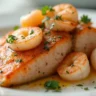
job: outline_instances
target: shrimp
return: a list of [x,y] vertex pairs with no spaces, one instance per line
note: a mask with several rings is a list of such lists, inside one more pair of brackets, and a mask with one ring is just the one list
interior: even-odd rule
[[96,70],[96,48],[92,51],[91,58],[91,63],[94,69]]
[[20,19],[20,23],[22,27],[32,27],[30,26],[35,27],[41,24],[41,23],[44,18],[44,16],[42,14],[41,10],[35,10],[30,13],[26,15],[21,17]]
[[89,75],[90,71],[89,61],[88,60],[86,54],[85,54],[81,52],[72,52],[74,53],[70,53],[67,57],[66,56],[62,63],[60,67],[59,65],[59,68],[57,70],[58,73],[62,79],[65,79],[71,81],[80,80],[85,78]]
[[23,51],[35,48],[36,47],[42,42],[43,36],[42,30],[38,27],[32,27],[34,28],[29,27],[27,28],[21,28],[15,31],[10,35],[8,36],[7,40],[8,46],[12,49],[16,51]]
[[[51,19],[47,21],[46,20],[45,25],[47,29],[51,29],[52,26],[52,30],[55,31],[63,31],[70,32],[71,31],[75,28],[77,24],[73,22],[65,21],[64,22],[59,20],[55,20],[55,21],[52,19]],[[52,24],[52,22],[53,22],[53,23]]]
[[53,7],[54,11],[55,9],[56,15],[61,16],[62,16],[62,19],[65,20],[76,22],[78,22],[78,13],[75,7],[70,4],[60,4]]
[[[57,30],[60,31],[69,31],[67,32],[71,31],[77,26],[78,22],[78,13],[75,7],[70,4],[61,4],[57,5],[52,8],[55,10],[49,13],[47,13],[47,17],[48,16],[51,18],[48,20],[46,20],[45,25],[47,29],[50,29],[50,27],[54,22],[54,25],[52,29],[52,30],[57,31]],[[52,12],[54,12],[54,15],[52,16]],[[51,15],[49,15],[50,13]]]

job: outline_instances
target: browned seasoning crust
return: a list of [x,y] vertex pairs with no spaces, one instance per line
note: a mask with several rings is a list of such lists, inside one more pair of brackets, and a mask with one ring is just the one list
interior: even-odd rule
[[65,56],[66,54],[70,52],[72,46],[71,39],[70,35],[68,34],[64,34],[64,32],[51,32],[51,35],[48,37],[53,38],[55,36],[57,39],[57,36],[62,36],[58,39],[60,40],[56,39],[55,43],[52,43],[53,41],[48,44],[50,45],[49,47],[50,49],[48,50],[44,49],[45,44],[43,43],[49,39],[44,37],[44,38],[43,42],[36,48],[34,49],[22,52],[18,52],[14,51],[9,48],[8,47],[7,43],[3,43],[1,47],[0,48],[0,69],[2,72],[0,74],[0,84],[3,86],[8,86],[12,85],[21,84],[43,77],[53,74],[55,72],[58,65],[62,60]]

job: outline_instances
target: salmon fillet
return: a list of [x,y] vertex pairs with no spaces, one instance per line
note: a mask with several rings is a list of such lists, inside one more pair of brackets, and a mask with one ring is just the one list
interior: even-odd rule
[[[34,49],[22,52],[20,52],[14,51],[9,48],[7,43],[3,41],[7,41],[6,40],[6,36],[2,38],[4,39],[2,40],[1,38],[0,43],[0,85],[3,86],[9,86],[14,85],[21,84],[35,80],[43,77],[48,76],[56,72],[57,67],[59,64],[63,59],[66,55],[67,54],[71,51],[72,44],[70,35],[66,33],[65,35],[64,32],[51,32],[51,35],[45,36],[44,34],[44,39],[42,43],[37,47]],[[49,45],[46,48],[45,44],[46,46],[46,40]],[[51,40],[51,41],[49,44],[48,42]]]
[[77,30],[77,31],[74,37],[75,37],[74,40],[74,44],[73,42],[74,46],[74,51],[82,52],[86,53],[88,57],[89,57],[93,49],[96,48],[96,29],[92,27],[86,27],[81,30]]

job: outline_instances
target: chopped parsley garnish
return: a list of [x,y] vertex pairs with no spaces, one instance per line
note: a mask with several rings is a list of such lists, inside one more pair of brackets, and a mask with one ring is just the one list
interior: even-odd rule
[[43,23],[40,25],[38,26],[43,30],[45,28],[45,24]]
[[75,86],[81,87],[84,85],[81,84],[79,84]]
[[14,53],[14,56],[18,56],[17,53]]
[[55,10],[51,7],[53,6],[49,6],[47,5],[43,7],[42,7],[41,11],[42,9],[42,14],[45,15],[46,15],[47,11],[50,10],[48,11],[53,11]]
[[56,42],[56,37],[54,36],[51,41],[54,42]]
[[48,49],[50,49],[48,45],[49,43],[50,42],[46,41],[44,43],[44,49],[48,51],[50,50]]
[[67,74],[69,74],[69,71],[66,71]]
[[47,35],[51,34],[51,32],[49,31],[44,34]]
[[51,90],[60,91],[61,88],[58,81],[52,80],[48,81],[46,81],[44,85],[44,86],[47,90]]
[[49,43],[50,42],[46,41],[45,40],[44,45],[49,44]]
[[88,16],[89,15],[83,15],[81,18],[81,22],[82,22],[86,24],[92,21],[91,20]]
[[3,73],[2,69],[1,71],[0,69],[0,73]]
[[50,20],[50,17],[46,16],[42,21],[42,23],[47,22],[45,21]]
[[19,56],[16,54],[14,54],[14,56]]
[[48,45],[44,45],[44,49],[48,51],[50,50],[49,46]]
[[44,49],[48,51],[50,50],[49,46],[46,44],[45,46],[44,44]]
[[55,25],[55,23],[52,23],[50,27],[50,29],[54,29],[53,28]]
[[85,88],[83,89],[87,91],[90,89],[87,87]]
[[12,29],[16,30],[19,29],[19,26],[16,26]]
[[62,37],[63,36],[59,36],[57,37],[61,39]]
[[11,44],[16,40],[17,40],[16,36],[12,35],[9,35],[7,39],[6,38],[6,42]]
[[23,39],[25,39],[25,37],[23,36],[20,37]]
[[56,20],[62,20],[62,16],[59,16],[57,15],[53,18]]
[[30,34],[31,36],[34,32],[34,30],[31,30]]
[[22,59],[18,59],[14,61],[16,61],[16,63],[21,63],[22,61]]

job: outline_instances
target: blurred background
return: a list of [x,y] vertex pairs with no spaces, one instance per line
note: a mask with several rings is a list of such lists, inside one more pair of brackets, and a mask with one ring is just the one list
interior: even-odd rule
[[[5,22],[9,24],[9,26],[13,24],[14,26],[15,24],[19,24],[19,18],[20,18],[20,16],[21,16],[30,12],[32,9],[34,9],[34,8],[40,8],[41,6],[43,6],[43,5],[54,5],[59,3],[70,3],[77,7],[77,8],[87,8],[87,9],[94,9],[95,10],[96,9],[96,0],[0,0],[0,22],[2,22],[2,24],[0,24],[0,26],[4,26]],[[14,21],[14,25],[13,22],[12,22],[12,24],[11,24],[11,21]],[[8,19],[11,19],[8,21]]]
[[54,5],[60,3],[64,3],[62,2],[66,3],[70,3],[79,8],[88,8],[95,9],[96,7],[96,0],[0,0],[0,14],[12,13],[16,13],[18,11],[22,11],[22,13],[25,13],[31,11],[31,9],[36,8],[37,6],[37,8],[44,5]]

